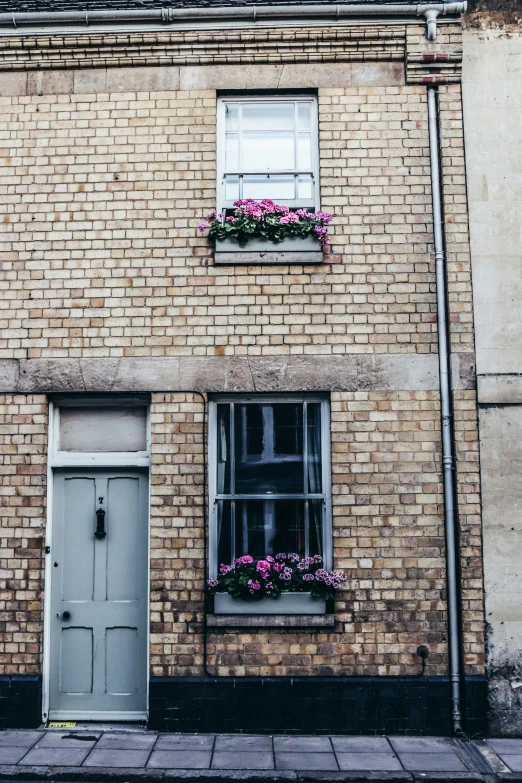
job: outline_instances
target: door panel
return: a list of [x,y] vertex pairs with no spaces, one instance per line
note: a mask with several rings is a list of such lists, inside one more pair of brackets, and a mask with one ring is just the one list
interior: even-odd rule
[[[125,719],[146,713],[147,661],[148,485],[147,474],[136,470],[104,471],[84,471],[78,470],[55,473],[54,490],[52,563],[51,604],[50,718]],[[105,537],[95,538],[96,510],[101,507],[105,510]]]
[[138,689],[136,659],[137,661],[137,642],[138,638],[137,629],[133,628],[109,628],[107,632],[106,657],[106,693],[127,694],[136,693]]
[[61,638],[61,692],[68,694],[77,694],[92,693],[92,678],[93,642],[92,628],[67,627],[62,629]]
[[122,477],[109,479],[107,492],[112,512],[107,521],[108,540],[107,595],[107,600],[136,600],[138,596],[138,587],[135,577],[138,569],[139,547],[139,478]]
[[95,553],[95,540],[92,531],[92,510],[96,501],[96,483],[94,478],[71,478],[64,482],[65,497],[64,503],[65,509],[74,509],[74,524],[65,524],[63,531],[63,540],[64,550],[67,554],[63,561],[63,593],[65,600],[77,600],[82,601],[93,600],[93,588]]

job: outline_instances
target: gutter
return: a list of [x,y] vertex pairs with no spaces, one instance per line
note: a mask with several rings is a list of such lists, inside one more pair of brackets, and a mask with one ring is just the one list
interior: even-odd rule
[[459,549],[457,539],[457,529],[454,476],[456,463],[454,437],[452,423],[453,416],[451,390],[451,377],[448,308],[447,310],[446,267],[442,211],[442,192],[440,176],[439,127],[437,92],[436,88],[428,88],[428,104],[429,137],[436,273],[437,316],[441,413],[442,459],[447,582],[449,669],[450,678],[452,723],[455,735],[462,730],[460,642],[461,634],[461,624],[459,598]]
[[129,10],[115,10],[47,12],[0,13],[0,27],[9,27],[16,28],[26,25],[49,25],[54,26],[62,24],[81,25],[87,26],[94,23],[138,24],[145,22],[168,24],[215,20],[256,22],[265,20],[286,18],[300,21],[306,19],[319,18],[339,20],[351,17],[383,16],[388,17],[406,17],[425,16],[427,25],[427,38],[431,41],[436,40],[436,29],[438,15],[460,15],[468,9],[466,0],[457,2],[413,4],[376,3],[364,2],[353,4],[330,4],[325,6],[309,5],[299,6],[293,5],[263,6],[174,8]]

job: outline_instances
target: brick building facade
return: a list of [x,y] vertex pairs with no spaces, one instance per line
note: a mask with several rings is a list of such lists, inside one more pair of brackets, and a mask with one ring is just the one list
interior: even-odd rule
[[[63,628],[52,591],[62,564],[55,561],[58,476],[92,479],[117,468],[147,472],[149,501],[148,702],[129,716],[146,712],[152,726],[174,730],[227,730],[451,733],[440,391],[427,87],[437,83],[456,466],[462,707],[466,729],[483,727],[485,687],[480,494],[472,300],[460,82],[461,28],[458,16],[439,17],[436,41],[428,42],[423,17],[327,17],[333,6],[324,3],[324,15],[248,19],[249,7],[230,24],[225,16],[169,20],[168,26],[144,22],[141,29],[51,21],[10,30],[5,19],[0,40],[1,140],[5,162],[0,182],[3,205],[0,337],[1,495],[1,719],[4,725],[32,725],[50,717],[86,715],[82,708],[60,708],[53,677],[75,677],[53,668],[53,639]],[[222,395],[252,402],[321,399],[330,410],[331,521],[332,566],[348,576],[332,607],[318,614],[218,615],[206,595],[213,509],[208,504],[216,444],[211,438],[209,405]],[[295,99],[305,94],[317,101],[320,208],[333,214],[331,248],[312,263],[300,263],[293,255],[244,263],[239,254],[220,265],[197,225],[216,206],[219,96]],[[148,409],[150,435],[140,460],[92,457],[62,455],[61,410],[95,410],[98,403],[107,412],[139,404]],[[84,693],[97,687],[92,672],[73,684],[67,693]],[[424,676],[420,677],[419,644],[429,649]],[[68,653],[84,645],[80,633]]]

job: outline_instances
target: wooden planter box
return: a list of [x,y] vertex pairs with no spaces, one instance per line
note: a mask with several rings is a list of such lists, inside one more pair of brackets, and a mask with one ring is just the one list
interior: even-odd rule
[[215,264],[257,264],[262,263],[267,264],[296,263],[321,263],[323,259],[323,252],[316,239],[312,235],[304,238],[298,237],[289,237],[280,243],[274,244],[273,242],[261,239],[254,239],[242,248],[235,239],[216,240],[215,257]]
[[326,600],[321,598],[313,598],[310,593],[284,593],[276,598],[264,598],[257,601],[246,601],[237,599],[226,593],[215,593],[214,598],[214,614],[230,615],[234,614],[257,615],[305,615],[324,614],[326,610]]

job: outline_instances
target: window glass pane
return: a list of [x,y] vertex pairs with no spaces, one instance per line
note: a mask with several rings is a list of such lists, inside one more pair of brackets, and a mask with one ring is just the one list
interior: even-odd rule
[[246,103],[242,105],[242,130],[294,130],[294,120],[295,104],[278,102],[273,104],[267,103],[256,104],[252,103]]
[[295,169],[295,139],[293,134],[275,131],[275,132],[257,130],[242,134],[242,169],[253,170],[266,170]]
[[133,451],[147,451],[146,434],[147,409],[143,406],[126,408],[110,407],[92,407],[60,408],[59,447],[62,451],[90,452]]
[[225,494],[231,492],[231,459],[230,434],[230,405],[227,404],[217,405],[217,494]]
[[308,175],[300,175],[298,178],[298,199],[307,200],[311,200],[313,197],[313,181],[312,176]]
[[311,130],[311,103],[304,104],[298,104],[298,130]]
[[225,179],[225,199],[228,201],[234,201],[239,199],[239,176],[227,176]]
[[225,154],[225,166],[227,170],[237,170],[239,161],[238,158],[239,152],[238,137],[238,133],[226,133]]
[[298,168],[305,169],[311,169],[311,135],[308,133],[298,133]]
[[258,200],[269,198],[275,201],[295,200],[295,178],[291,175],[245,175],[243,178],[243,191],[242,198],[252,198]]
[[303,460],[303,408],[301,403],[277,403],[268,405],[250,404],[235,404],[235,493],[240,494],[265,494],[302,493],[304,489]]
[[288,553],[295,552],[302,557],[323,553],[322,538],[322,501],[284,500],[268,500],[230,501],[218,501],[218,564],[232,564],[234,559],[248,553],[257,560],[268,554],[274,556],[280,552]]
[[316,554],[323,554],[323,500],[311,500],[306,502],[305,511],[307,515],[306,525],[307,533],[307,538],[309,549],[306,556],[312,556]]
[[321,405],[318,403],[307,403],[307,456],[308,456],[306,469],[307,477],[307,491],[314,494],[322,492],[322,452],[321,443],[322,439],[321,434]]
[[225,131],[234,131],[238,129],[238,124],[239,104],[225,104]]

